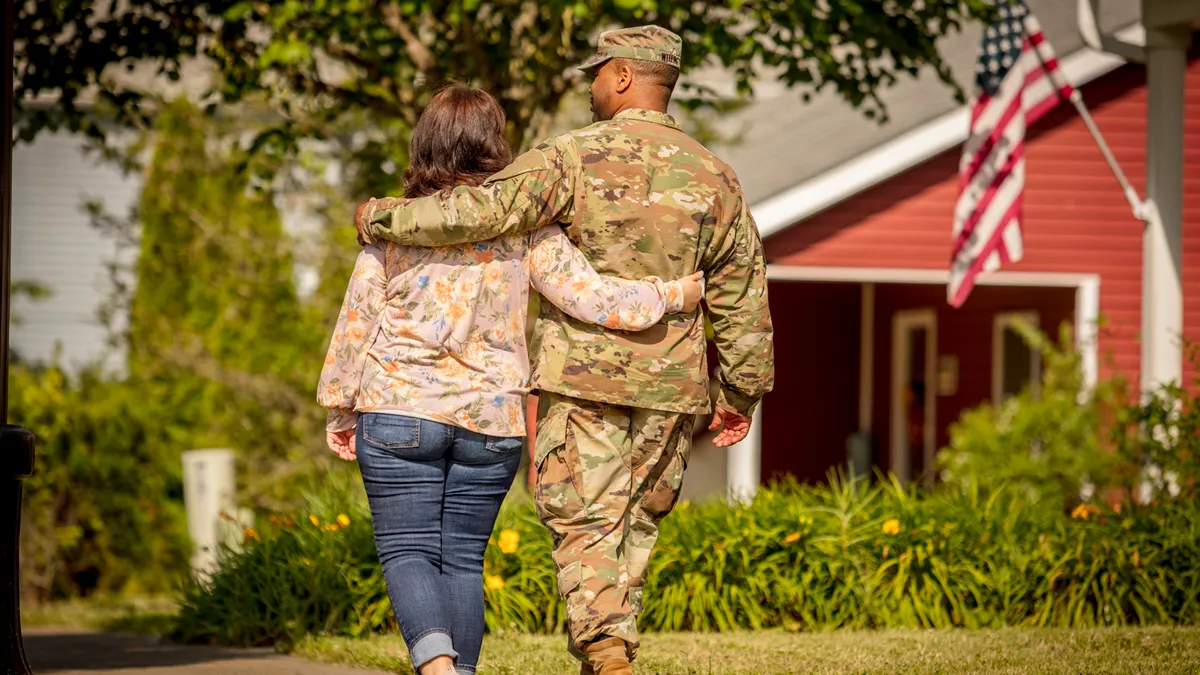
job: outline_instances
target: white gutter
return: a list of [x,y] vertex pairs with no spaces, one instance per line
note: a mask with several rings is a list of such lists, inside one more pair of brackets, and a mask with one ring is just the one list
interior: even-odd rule
[[[969,130],[969,108],[965,106],[924,124],[811,179],[779,194],[761,201],[751,207],[761,235],[766,238],[963,143],[967,138]],[[1061,67],[1070,83],[1077,85],[1086,84],[1114,70],[1126,62],[1121,58],[1085,48],[1062,59]],[[1125,42],[1144,43],[1145,29],[1139,24],[1119,31],[1115,36]],[[1048,88],[1050,84],[1044,80],[1038,85]]]

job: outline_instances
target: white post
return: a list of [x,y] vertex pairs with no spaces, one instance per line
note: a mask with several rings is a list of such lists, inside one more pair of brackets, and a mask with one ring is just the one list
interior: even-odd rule
[[1081,404],[1094,389],[1098,381],[1099,373],[1098,345],[1099,329],[1100,278],[1096,276],[1083,281],[1077,288],[1075,330],[1076,346],[1081,356],[1081,365],[1083,384],[1083,389],[1080,393]]
[[185,508],[189,534],[193,542],[193,553],[190,563],[194,573],[201,579],[207,578],[216,568],[220,544],[229,542],[229,527],[222,522],[221,514],[236,517],[234,500],[235,482],[234,454],[228,449],[209,449],[184,452],[182,456],[183,468]]
[[1148,99],[1147,140],[1147,196],[1157,212],[1148,220],[1143,237],[1143,256],[1141,374],[1141,387],[1144,394],[1165,383],[1181,381],[1183,312],[1181,277],[1181,247],[1184,95],[1187,63],[1186,54],[1190,33],[1185,27],[1148,29],[1146,50]]
[[727,448],[727,492],[730,503],[749,503],[754,497],[761,482],[761,451],[762,407],[761,402],[755,412],[749,434],[743,441]]

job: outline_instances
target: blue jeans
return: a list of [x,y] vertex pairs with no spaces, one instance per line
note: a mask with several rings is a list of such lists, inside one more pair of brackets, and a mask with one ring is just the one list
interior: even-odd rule
[[358,460],[372,514],[376,544],[393,609],[415,668],[439,656],[455,657],[457,670],[474,674],[484,633],[484,595],[482,581],[484,553],[502,502],[512,484],[521,461],[522,438],[492,437],[453,426],[401,415],[368,413],[359,417],[356,442]]

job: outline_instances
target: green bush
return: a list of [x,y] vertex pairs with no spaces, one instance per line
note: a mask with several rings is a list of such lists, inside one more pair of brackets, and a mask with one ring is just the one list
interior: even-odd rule
[[[683,504],[666,522],[652,561],[641,625],[647,630],[722,630],[776,627],[804,629],[903,627],[1086,626],[1200,622],[1200,508],[1192,500],[1173,500],[1151,505],[1124,505],[1119,511],[1094,505],[1067,513],[1047,509],[1017,490],[925,493],[890,485],[851,484],[834,477],[828,486],[779,485],[763,490],[748,507]],[[274,519],[278,524],[255,531],[245,551],[227,554],[224,566],[208,585],[194,585],[185,599],[176,638],[245,646],[294,641],[310,633],[353,636],[395,630],[365,511],[357,497],[341,501],[350,525],[336,528],[338,509],[324,508]],[[490,631],[561,632],[564,615],[556,590],[548,538],[526,501],[518,498],[505,506],[486,556],[487,625]]]
[[[748,506],[682,503],[665,522],[651,562],[640,625],[647,630],[724,630],[779,627],[795,630],[1028,626],[1067,627],[1200,622],[1200,509],[1197,499],[1200,398],[1173,385],[1139,404],[1120,381],[1103,382],[1081,397],[1079,365],[1065,333],[1059,347],[1030,332],[1047,365],[1039,398],[1024,394],[997,410],[988,404],[966,414],[952,430],[951,446],[942,454],[942,483],[932,491],[885,481],[876,486],[832,476],[825,486],[778,484],[762,490]],[[311,511],[274,517],[275,524],[254,533],[247,549],[229,553],[212,583],[189,588],[176,636],[184,640],[243,645],[293,641],[311,633],[353,636],[394,630],[361,487],[341,484],[314,499]],[[554,577],[550,540],[526,499],[517,496],[503,508],[485,558],[486,620],[489,631],[560,632],[565,618]],[[349,527],[330,526],[342,512],[350,518]]]
[[32,368],[18,364],[10,372],[10,415],[12,422],[36,431],[38,441],[35,474],[25,481],[21,540],[22,594],[29,601],[103,593],[163,593],[177,588],[186,569],[189,549],[183,513],[179,434],[181,430],[163,422],[154,406],[146,405],[163,394],[150,383],[137,387],[109,380],[90,370],[72,378],[58,367]]

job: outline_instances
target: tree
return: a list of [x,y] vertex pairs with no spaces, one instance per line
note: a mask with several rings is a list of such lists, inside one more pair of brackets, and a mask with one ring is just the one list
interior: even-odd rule
[[320,318],[307,314],[296,294],[290,243],[270,193],[250,189],[248,174],[232,170],[245,152],[227,143],[229,120],[210,118],[183,100],[171,103],[158,114],[153,153],[135,222],[138,229],[137,283],[128,300],[128,355],[130,380],[160,391],[164,422],[187,430],[184,440],[191,447],[235,447],[248,465],[248,479],[260,483],[250,493],[263,500],[286,499],[281,475],[311,472],[314,457],[327,459],[320,430],[323,419],[311,393],[319,372],[321,348],[334,314],[324,307]]
[[[144,124],[153,107],[145,89],[118,72],[147,61],[169,80],[177,80],[188,60],[204,55],[214,67],[210,107],[251,100],[266,102],[274,114],[253,145],[267,156],[289,157],[303,139],[340,139],[350,145],[361,188],[395,187],[395,159],[403,157],[407,135],[433,85],[452,79],[467,80],[496,94],[509,117],[508,138],[518,148],[546,134],[567,93],[580,88],[581,75],[572,68],[592,52],[599,29],[649,23],[667,26],[685,37],[684,71],[712,65],[733,73],[739,94],[752,94],[757,73],[763,70],[806,95],[828,87],[867,115],[887,119],[880,92],[903,76],[931,67],[946,85],[958,89],[935,41],[968,19],[984,17],[992,11],[989,0],[723,0],[197,0],[185,3],[162,0],[124,0],[121,13],[95,0],[25,0],[18,12],[18,101],[27,101],[52,91],[62,94],[57,107],[33,109],[20,125],[20,136],[28,140],[42,128],[63,126],[100,136],[104,132],[80,103],[88,97],[123,124]],[[712,94],[694,86],[681,99],[691,108],[713,102]]]

